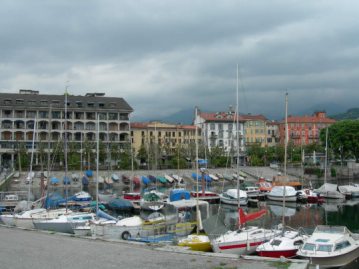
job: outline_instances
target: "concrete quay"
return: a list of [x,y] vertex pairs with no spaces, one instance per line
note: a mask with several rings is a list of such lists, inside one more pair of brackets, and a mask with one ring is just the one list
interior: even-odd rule
[[235,255],[228,255],[213,253],[201,253],[189,251],[185,249],[174,246],[167,246],[158,244],[154,245],[124,241],[106,241],[97,239],[85,238],[79,238],[72,235],[56,234],[48,232],[29,230],[0,226],[0,245],[1,249],[0,256],[0,268],[7,268],[18,269],[22,268],[33,269],[50,268],[54,269],[73,268],[79,269],[98,268],[104,269],[111,268],[121,269],[126,268],[160,269],[165,268],[187,269],[191,268],[228,269],[232,268],[245,269],[259,268],[264,269],[282,268],[291,269],[303,269],[308,268],[308,261],[300,260],[294,260],[281,262],[278,260],[260,260],[254,257],[244,258],[239,258]]

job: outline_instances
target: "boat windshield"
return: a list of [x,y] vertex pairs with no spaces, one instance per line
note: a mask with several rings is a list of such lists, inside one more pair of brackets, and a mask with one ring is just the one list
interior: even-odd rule
[[317,250],[318,251],[327,252],[331,252],[332,250],[333,245],[329,245],[325,244],[326,245],[319,244]]
[[337,244],[336,243],[335,251],[343,249],[352,245],[349,243],[351,242],[345,241]]
[[279,246],[280,245],[282,241],[280,240],[272,240],[272,243],[271,241],[270,245],[275,246]]
[[315,249],[315,244],[307,243],[303,246],[303,250],[312,251],[316,250]]

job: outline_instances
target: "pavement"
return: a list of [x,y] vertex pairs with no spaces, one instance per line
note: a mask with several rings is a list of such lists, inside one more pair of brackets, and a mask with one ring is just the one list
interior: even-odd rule
[[15,228],[0,226],[0,268],[23,269],[36,269],[49,268],[53,269],[72,268],[80,269],[99,268],[103,269],[112,268],[120,269],[125,268],[161,269],[164,268],[187,269],[192,268],[228,269],[232,268],[247,269],[261,268],[264,269],[276,268],[299,269],[307,268],[307,263],[299,262],[290,263],[286,262],[282,263],[278,261],[271,262],[267,260],[263,261],[254,260],[240,259],[235,255],[226,255],[214,253],[200,253],[183,250],[175,246],[153,245],[124,241],[109,241],[87,238],[79,238],[72,235],[56,234],[49,232],[26,230]]

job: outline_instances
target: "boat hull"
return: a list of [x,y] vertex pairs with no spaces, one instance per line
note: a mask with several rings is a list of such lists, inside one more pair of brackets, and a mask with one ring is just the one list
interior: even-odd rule
[[226,242],[218,244],[216,243],[212,243],[212,247],[214,251],[215,252],[226,253],[230,254],[245,255],[251,254],[255,252],[257,247],[265,242],[264,238],[263,240],[256,240],[242,241]]
[[2,215],[1,214],[0,219],[5,225],[10,226],[15,226],[15,220],[14,215]]
[[62,233],[67,233],[74,234],[74,228],[85,225],[86,222],[61,222],[55,223],[57,222],[38,222],[34,221],[34,226],[36,229]]
[[[267,193],[267,197],[269,200],[278,201],[283,201],[283,196],[276,196],[268,194]],[[286,202],[296,202],[297,200],[297,196],[293,195],[295,196],[286,196],[285,199]]]
[[288,258],[292,258],[298,255],[296,254],[298,250],[298,249],[291,249],[287,250],[279,250],[273,251],[275,250],[267,251],[258,251],[258,255],[264,257],[278,258],[283,257]]
[[341,267],[346,265],[350,263],[359,257],[359,247],[358,247],[352,251],[342,255],[331,256],[327,257],[312,257],[303,255],[299,255],[299,257],[310,259],[310,264],[317,265],[319,265],[321,269],[322,268],[330,268]]
[[192,250],[195,251],[209,252],[212,251],[212,247],[209,239],[208,236],[204,235],[189,235],[188,237],[183,239],[179,241],[178,245],[180,246],[187,247]]

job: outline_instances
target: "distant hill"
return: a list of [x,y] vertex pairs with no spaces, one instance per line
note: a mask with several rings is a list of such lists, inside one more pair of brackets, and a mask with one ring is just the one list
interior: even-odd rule
[[164,122],[176,124],[180,123],[183,124],[192,124],[192,123],[194,119],[194,108],[188,108],[190,109],[185,109],[178,111],[178,112],[162,118],[160,120]]
[[348,110],[346,111],[348,112],[333,115],[329,117],[337,120],[354,119],[359,119],[359,108],[352,108]]

